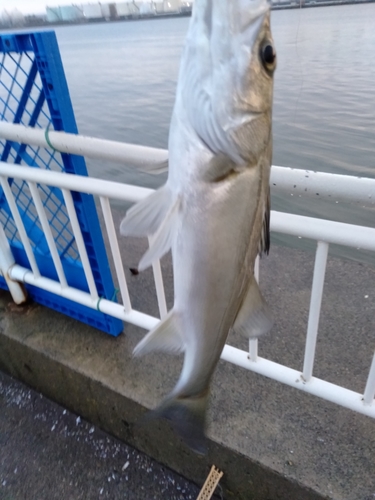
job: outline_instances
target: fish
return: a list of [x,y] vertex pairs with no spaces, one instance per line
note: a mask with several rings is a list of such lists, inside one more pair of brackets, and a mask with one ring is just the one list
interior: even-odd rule
[[181,60],[174,107],[170,124],[168,148],[169,154],[167,181],[162,187],[129,209],[120,226],[120,233],[126,236],[152,236],[151,245],[139,262],[139,271],[144,270],[171,249],[174,279],[174,305],[163,320],[140,341],[133,351],[135,356],[161,351],[184,354],[182,371],[174,389],[151,414],[152,418],[165,418],[184,442],[197,453],[205,454],[207,446],[206,431],[208,406],[211,380],[229,333],[234,331],[249,339],[268,333],[274,324],[272,314],[261,293],[254,275],[254,263],[258,254],[268,253],[270,244],[270,192],[269,183],[272,154],[272,124],[273,78],[276,65],[276,53],[270,27],[270,6],[267,0],[195,0]]

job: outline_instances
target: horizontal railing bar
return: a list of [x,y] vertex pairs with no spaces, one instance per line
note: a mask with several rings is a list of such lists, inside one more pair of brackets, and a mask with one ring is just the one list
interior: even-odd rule
[[271,180],[270,178],[271,191],[280,192],[295,196],[307,197],[314,198],[318,201],[322,199],[327,199],[333,202],[340,202],[345,201],[362,203],[375,205],[375,179],[345,175],[320,172],[277,166],[273,165],[271,171]]
[[[328,199],[332,201],[348,201],[375,205],[375,179],[289,168],[277,166],[273,166],[271,172],[271,191],[288,193],[292,195],[322,199]],[[166,161],[168,157],[168,151],[164,149],[154,148],[107,140],[62,132],[48,131],[48,140],[58,151],[93,158],[130,164],[140,167]],[[0,136],[8,140],[46,148],[50,147],[46,139],[46,130],[5,122],[0,122]]]
[[126,184],[72,174],[57,172],[41,169],[20,166],[4,162],[0,162],[0,174],[10,178],[16,178],[43,184],[73,191],[78,191],[90,194],[112,198],[125,201],[135,202],[140,200],[151,194],[154,190],[147,188],[134,186]]
[[275,211],[271,211],[271,222],[270,227],[272,231],[299,237],[302,237],[319,241],[352,247],[358,249],[375,251],[375,228],[354,225],[322,219],[314,218]]
[[[367,250],[375,250],[375,228],[360,226],[280,212],[272,211],[271,220],[271,231],[342,245]],[[17,178],[61,188],[126,201],[135,202],[140,200],[152,193],[152,189],[93,178],[20,166],[16,166],[0,161],[0,175],[12,178]]]
[[[168,158],[168,151],[166,150],[101,139],[51,130],[48,133],[48,140],[56,150],[66,153],[74,154],[87,157],[123,163],[127,162],[133,165],[142,167],[142,166],[166,161]],[[0,123],[0,136],[8,140],[51,149],[46,139],[46,133],[45,129],[34,128],[2,121]]]
[[375,405],[365,405],[363,399],[363,395],[320,379],[312,377],[308,383],[304,382],[299,371],[290,368],[260,357],[254,362],[249,359],[249,354],[245,351],[226,345],[221,356],[222,359],[254,372],[308,393],[319,397],[352,410],[370,417],[375,418]]
[[133,310],[126,312],[124,306],[104,298],[93,299],[89,293],[70,287],[62,288],[58,282],[45,277],[36,277],[30,270],[18,265],[14,265],[9,272],[10,278],[16,281],[32,285],[90,308],[97,310],[99,309],[102,313],[107,314],[127,322],[148,330],[152,329],[160,320],[146,314]]
[[[249,354],[245,351],[226,345],[221,356],[222,359],[280,382],[291,386],[345,407],[371,417],[375,419],[375,405],[365,405],[362,395],[314,377],[307,384],[302,380],[301,373],[293,369],[259,357],[256,362],[249,360]],[[42,277],[36,278],[31,271],[18,265],[14,265],[9,274],[12,280],[30,284],[94,309],[98,308],[98,301],[93,300],[89,293],[68,287],[63,289],[60,284],[50,279]],[[149,330],[156,326],[159,320],[153,317],[137,311],[125,312],[124,308],[118,304],[105,299],[100,299],[100,311],[113,316],[140,327]]]

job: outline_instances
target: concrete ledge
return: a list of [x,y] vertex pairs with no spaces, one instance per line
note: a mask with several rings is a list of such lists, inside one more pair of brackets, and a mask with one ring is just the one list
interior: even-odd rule
[[[135,424],[146,409],[153,408],[174,385],[181,367],[181,359],[161,354],[151,355],[139,360],[131,358],[132,349],[144,332],[127,324],[125,334],[115,339],[50,310],[34,304],[21,308],[12,306],[9,293],[0,292],[0,369],[17,378],[197,483],[202,484],[212,463],[224,471],[223,486],[226,498],[266,500],[316,500],[326,498],[338,500],[371,500],[375,492],[373,480],[375,433],[375,421],[223,362],[219,366],[213,382],[210,415],[208,456],[201,458],[187,450],[175,437],[166,423],[160,422],[144,427]],[[358,391],[362,390],[374,347],[374,269],[357,263],[330,258],[317,354],[316,375]],[[275,329],[261,344],[261,355],[299,369],[303,358],[302,350],[312,273],[313,254],[274,246],[271,258],[263,262],[262,286],[278,320]],[[156,307],[150,274],[146,273],[131,279],[133,300],[146,311],[156,315]],[[129,246],[123,249],[126,265],[133,266],[140,250],[137,243],[129,242]],[[167,258],[163,263],[167,278],[168,296],[171,300],[170,263]],[[245,346],[241,339],[231,339],[231,344]]]

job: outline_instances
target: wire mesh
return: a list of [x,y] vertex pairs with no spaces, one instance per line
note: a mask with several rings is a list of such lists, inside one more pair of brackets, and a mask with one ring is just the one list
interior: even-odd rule
[[[70,133],[78,133],[55,35],[52,31],[42,33],[0,34],[0,120],[31,127],[49,130],[63,130]],[[82,259],[76,241],[62,192],[59,188],[43,185],[37,187],[58,253],[66,275],[68,285],[86,291],[89,287],[83,268]],[[101,297],[113,297],[114,288],[94,201],[91,196],[73,192],[74,206],[87,250],[87,257],[95,279],[95,286]],[[43,276],[58,280],[52,255],[28,185],[22,180],[9,178],[8,182],[35,258]],[[86,165],[83,158],[60,153],[51,148],[38,147],[6,140],[0,140],[0,161],[34,168],[87,175]],[[69,310],[71,315],[112,334],[117,335],[123,330],[122,322],[76,304],[75,309],[66,301],[46,292],[39,291],[34,288],[30,292],[35,299],[62,312]],[[30,267],[30,263],[6,197],[0,187],[0,220],[17,262],[23,266]],[[0,286],[7,286],[0,276]]]
[[[36,66],[35,55],[31,52],[16,53],[10,52],[2,55],[0,71],[0,102],[1,120],[14,122],[29,126],[53,129],[53,125],[44,94],[43,87],[39,73],[35,71]],[[79,255],[70,224],[65,205],[60,190],[44,186],[40,188],[42,201],[45,208],[60,257],[72,261],[79,261]],[[1,159],[8,162],[56,171],[64,171],[64,166],[60,153],[42,148],[1,141]],[[33,248],[40,252],[50,255],[36,210],[26,183],[18,180],[12,180],[11,187],[15,200],[25,222],[25,226]],[[8,240],[16,245],[21,245],[20,237],[3,196],[0,211],[0,221],[3,225]]]

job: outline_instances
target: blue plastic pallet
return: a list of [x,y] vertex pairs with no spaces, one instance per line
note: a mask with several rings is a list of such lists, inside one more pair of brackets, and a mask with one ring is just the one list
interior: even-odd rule
[[[55,33],[51,32],[0,34],[0,119],[29,126],[73,133],[78,132]],[[52,187],[38,186],[52,230],[69,285],[84,291],[89,291],[61,191]],[[74,192],[73,198],[99,296],[113,301],[116,293],[110,270],[93,196]],[[82,157],[60,153],[54,150],[30,146],[0,139],[0,160],[10,163],[26,165],[32,168],[39,168],[87,176],[86,164]],[[57,274],[26,182],[12,179],[10,183],[39,267],[43,276],[57,280]],[[38,302],[113,335],[117,336],[123,329],[122,321],[32,286],[26,285],[29,295]],[[0,187],[0,222],[3,226],[17,263],[25,267],[31,268],[4,195]],[[0,276],[0,287],[7,289],[5,280]]]

